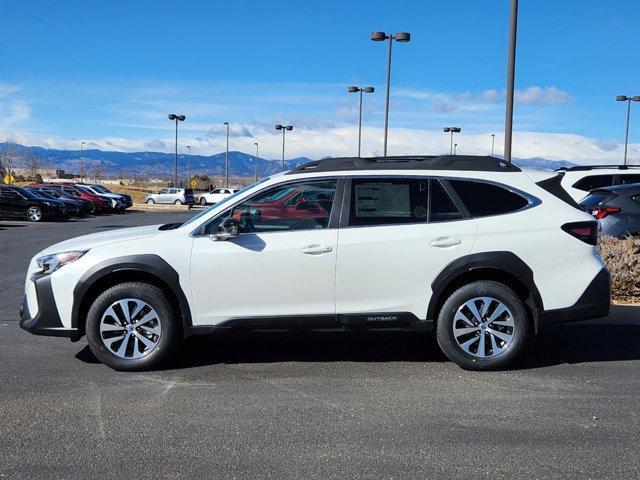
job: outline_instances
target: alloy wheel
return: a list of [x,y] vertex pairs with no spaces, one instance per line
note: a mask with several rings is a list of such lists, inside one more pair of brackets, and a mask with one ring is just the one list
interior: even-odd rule
[[159,316],[149,304],[139,299],[133,298],[126,298],[115,302],[108,307],[103,314],[100,323],[100,337],[103,344],[112,354],[125,359],[135,359],[143,357],[151,353],[158,345],[162,332]]
[[452,328],[454,337],[459,347],[468,354],[480,358],[494,357],[504,352],[513,343],[515,326],[513,315],[506,305],[493,297],[477,297],[469,300],[459,307],[455,314]]
[[42,211],[37,207],[30,207],[27,211],[27,217],[30,221],[35,222],[40,221],[42,217]]

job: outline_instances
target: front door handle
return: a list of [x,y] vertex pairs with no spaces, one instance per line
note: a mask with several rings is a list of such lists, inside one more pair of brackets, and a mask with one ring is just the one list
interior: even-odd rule
[[430,243],[431,246],[439,248],[444,248],[456,246],[462,244],[462,240],[457,238],[447,237],[439,237],[439,238],[432,240]]
[[309,246],[302,248],[301,251],[303,254],[312,255],[319,255],[330,252],[334,249],[330,246],[324,245],[309,245]]

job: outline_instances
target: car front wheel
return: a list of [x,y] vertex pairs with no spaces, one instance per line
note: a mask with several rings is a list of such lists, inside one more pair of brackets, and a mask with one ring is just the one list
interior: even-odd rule
[[448,297],[441,308],[437,321],[437,340],[440,347],[447,357],[464,369],[475,370],[495,370],[508,367],[514,363],[524,351],[530,330],[529,316],[526,308],[522,301],[514,291],[502,284],[491,281],[477,281],[459,288]]
[[43,218],[43,213],[41,208],[36,206],[32,206],[27,209],[26,216],[28,221],[33,222],[38,222],[42,220]]
[[155,204],[155,201],[153,199],[149,198],[146,203],[149,205],[151,205]]
[[202,197],[201,197],[199,201],[200,205],[204,206],[208,203],[207,202],[206,198]]
[[96,298],[89,310],[86,322],[86,333],[89,346],[94,355],[104,364],[116,370],[130,371],[154,369],[164,364],[173,357],[181,342],[181,327],[176,315],[163,291],[155,286],[140,282],[130,282],[116,285],[106,290]]

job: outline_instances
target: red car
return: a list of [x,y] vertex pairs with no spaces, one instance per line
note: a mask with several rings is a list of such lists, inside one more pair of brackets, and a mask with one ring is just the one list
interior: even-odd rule
[[97,213],[105,212],[110,210],[110,204],[108,200],[83,190],[78,189],[74,185],[62,183],[31,183],[30,186],[44,186],[57,189],[62,190],[72,196],[88,200],[94,204],[96,212]]

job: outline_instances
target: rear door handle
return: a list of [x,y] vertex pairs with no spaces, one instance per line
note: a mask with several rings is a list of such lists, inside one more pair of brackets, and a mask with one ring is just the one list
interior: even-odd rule
[[303,254],[312,255],[319,255],[330,252],[334,249],[330,246],[324,245],[309,245],[309,246],[302,248],[301,251]]
[[462,240],[460,239],[449,237],[441,237],[431,241],[430,244],[431,246],[439,248],[444,248],[456,246],[462,244]]

